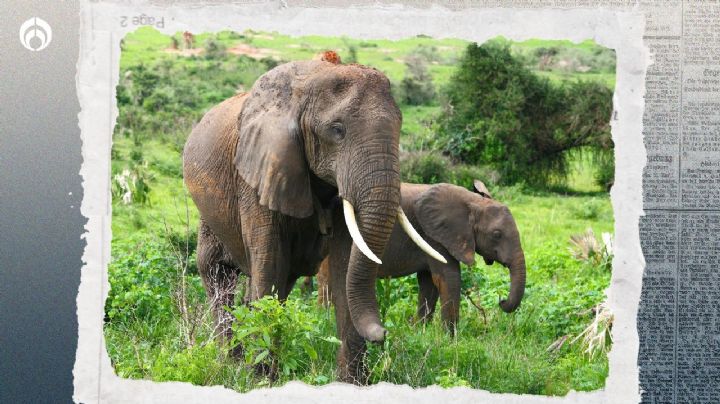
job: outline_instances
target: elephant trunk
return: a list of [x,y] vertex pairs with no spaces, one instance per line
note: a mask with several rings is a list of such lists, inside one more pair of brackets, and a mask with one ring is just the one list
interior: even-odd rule
[[509,266],[511,282],[509,295],[507,299],[500,301],[500,305],[503,311],[507,313],[513,312],[520,304],[524,294],[526,273],[524,253],[521,251],[511,263]]
[[378,266],[377,261],[371,259],[373,254],[377,257],[381,257],[392,232],[400,203],[400,192],[399,165],[396,153],[387,153],[393,145],[381,144],[374,156],[369,158],[365,155],[361,162],[350,171],[349,180],[344,184],[350,185],[349,190],[343,197],[349,199],[356,212],[357,227],[366,247],[374,254],[363,253],[355,242],[353,244],[348,265],[346,281],[346,293],[348,306],[353,324],[360,335],[368,341],[383,342],[386,331],[383,327],[380,320],[375,288]]

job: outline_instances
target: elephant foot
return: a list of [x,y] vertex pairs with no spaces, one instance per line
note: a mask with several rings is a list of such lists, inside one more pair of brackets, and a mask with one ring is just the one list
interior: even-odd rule
[[362,386],[368,385],[369,381],[369,377],[368,373],[366,369],[350,369],[346,367],[340,371],[338,379],[340,382]]
[[369,370],[365,361],[366,350],[364,341],[361,340],[353,349],[347,350],[346,348],[351,345],[350,343],[341,345],[338,357],[338,381],[358,385],[367,385],[369,381]]

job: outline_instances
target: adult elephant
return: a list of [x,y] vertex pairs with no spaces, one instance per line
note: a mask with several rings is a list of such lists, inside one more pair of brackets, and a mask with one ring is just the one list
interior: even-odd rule
[[[402,228],[403,223],[396,225],[382,257],[383,262],[378,271],[378,277],[387,278],[417,274],[419,289],[417,315],[419,319],[428,320],[433,314],[439,297],[442,319],[452,333],[459,318],[459,305],[461,293],[460,261],[471,267],[475,261],[475,254],[479,254],[488,265],[496,261],[510,269],[510,291],[507,299],[500,301],[501,310],[511,313],[519,306],[524,294],[526,270],[524,253],[515,221],[508,207],[493,199],[483,183],[477,179],[474,183],[476,193],[461,187],[449,184],[428,185],[403,183],[401,187],[402,207],[411,223],[420,229],[424,238],[447,259],[445,264],[429,257],[413,245],[413,241]],[[340,285],[335,278],[347,260],[346,245],[352,241],[339,223],[330,245],[330,256],[323,262],[318,275],[319,302],[324,303],[329,296],[337,307],[344,291],[335,292]],[[357,367],[363,366],[359,361]]]
[[380,322],[374,288],[378,263],[400,210],[398,145],[402,116],[391,94],[389,81],[380,71],[359,65],[343,65],[320,61],[301,61],[280,65],[259,78],[249,93],[236,95],[208,111],[188,138],[184,151],[184,180],[200,214],[197,256],[198,268],[224,340],[231,338],[231,315],[223,309],[233,304],[238,274],[242,272],[249,277],[245,300],[252,301],[274,292],[284,300],[298,277],[315,274],[324,253],[325,235],[330,231],[329,205],[338,195],[343,202],[347,227],[353,240],[343,289],[347,289],[346,313],[352,324],[339,332],[354,333],[367,341],[382,342],[386,332]]

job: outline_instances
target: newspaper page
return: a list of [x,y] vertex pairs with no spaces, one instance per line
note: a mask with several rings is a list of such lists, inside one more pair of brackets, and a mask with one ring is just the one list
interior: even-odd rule
[[671,4],[655,13],[663,13],[666,23],[655,25],[655,32],[648,31],[644,39],[654,56],[654,63],[647,72],[644,124],[644,135],[648,158],[643,181],[645,217],[641,219],[640,234],[646,263],[641,301],[638,315],[640,380],[644,402],[716,402],[720,397],[720,325],[717,312],[719,243],[720,171],[720,38],[720,4],[716,1],[694,1]]

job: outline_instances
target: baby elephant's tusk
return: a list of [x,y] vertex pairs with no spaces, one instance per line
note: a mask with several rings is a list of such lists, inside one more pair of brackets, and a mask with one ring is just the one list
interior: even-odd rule
[[368,258],[372,261],[378,264],[382,264],[381,260],[372,252],[363,239],[356,221],[354,209],[351,203],[343,198],[344,217],[349,232],[354,242],[360,251]]
[[421,237],[413,227],[411,223],[403,211],[401,207],[398,207],[398,218],[403,229],[417,246],[423,251],[433,258],[442,263],[447,264],[447,260]]

